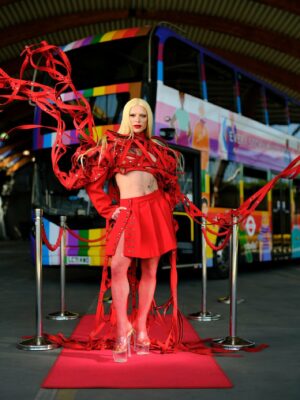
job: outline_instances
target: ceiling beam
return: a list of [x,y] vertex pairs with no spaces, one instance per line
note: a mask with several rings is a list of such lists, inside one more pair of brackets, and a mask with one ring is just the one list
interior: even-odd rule
[[295,14],[300,15],[300,4],[299,0],[252,0],[254,1],[261,4],[262,3],[269,6],[273,8],[277,8],[290,13],[294,13]]
[[13,3],[20,2],[20,0],[0,0],[0,7],[3,6],[9,5],[9,4]]
[[[273,8],[277,8],[288,12],[300,15],[300,5],[299,0],[252,0],[253,2],[262,3],[269,6]],[[0,6],[3,6],[8,5],[14,3],[20,2],[22,0],[0,0]],[[126,2],[130,4],[129,0]]]
[[128,18],[129,12],[126,8],[123,10],[109,10],[85,11],[55,16],[36,20],[7,27],[0,31],[0,47],[3,47],[40,36],[55,32],[74,28],[80,26],[84,26],[102,22],[106,22]]
[[[168,21],[176,24],[191,25],[204,29],[228,35],[259,44],[290,55],[294,57],[300,58],[300,48],[298,39],[284,35],[275,32],[245,24],[225,18],[185,12],[179,12],[159,10],[134,10],[134,17],[156,21]],[[71,29],[78,26],[85,26],[101,22],[105,22],[123,19],[128,19],[132,17],[132,10],[124,9],[118,10],[102,10],[73,13],[31,21],[14,26],[8,27],[0,31],[0,47],[3,47],[39,36],[67,29]]]
[[195,13],[164,11],[163,10],[157,11],[141,11],[137,10],[136,17],[154,20],[170,21],[177,24],[192,25],[199,28],[224,34],[259,44],[271,48],[298,58],[300,58],[300,52],[299,39],[288,36],[269,30],[248,25],[238,21],[233,21],[227,18],[204,15]]

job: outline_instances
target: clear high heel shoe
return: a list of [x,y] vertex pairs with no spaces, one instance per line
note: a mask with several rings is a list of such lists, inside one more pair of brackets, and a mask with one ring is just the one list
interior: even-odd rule
[[128,332],[126,336],[123,336],[117,337],[114,348],[112,352],[114,361],[119,363],[126,362],[131,355],[131,338],[134,333],[134,329],[132,327],[129,332]]
[[150,352],[150,340],[146,332],[140,331],[142,332],[135,333],[134,336],[134,350],[137,355],[148,355]]

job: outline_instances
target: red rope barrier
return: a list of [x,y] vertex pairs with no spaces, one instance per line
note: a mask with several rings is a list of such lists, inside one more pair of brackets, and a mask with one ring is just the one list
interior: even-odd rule
[[248,199],[237,209],[232,211],[234,215],[238,217],[238,222],[240,223],[246,219],[257,207],[269,191],[274,187],[278,180],[282,178],[289,179],[295,179],[299,175],[300,171],[300,156],[298,156],[281,172],[276,176],[269,182]]
[[[233,227],[232,217],[237,217],[239,224],[247,219],[247,218],[257,207],[268,193],[281,178],[290,179],[295,179],[300,173],[300,156],[298,156],[281,172],[270,181],[268,182],[260,189],[243,203],[237,209],[228,211],[222,214],[218,214],[212,217],[205,215],[186,198],[184,204],[194,221],[200,224],[203,217],[212,225],[216,225],[223,231],[219,232],[215,232],[206,226],[206,230],[202,229],[206,242],[213,250],[217,251],[223,249],[229,241],[232,225]],[[208,237],[208,233],[209,233],[218,237],[225,236],[224,241],[218,246],[214,245]],[[196,219],[200,217],[200,220]]]
[[219,232],[212,230],[206,226],[206,230],[207,232],[212,234],[218,237],[226,236],[227,235],[227,231],[225,232],[226,231]]
[[210,239],[208,237],[207,233],[205,229],[202,229],[202,232],[204,235],[206,243],[215,251],[218,251],[223,249],[227,244],[230,238],[231,233],[231,229],[228,229],[226,233],[226,235],[224,239],[219,246],[214,245]]
[[58,237],[56,243],[53,245],[48,241],[45,230],[44,231],[44,227],[42,224],[42,239],[45,244],[49,250],[54,251],[59,247],[60,243],[63,234],[63,230],[64,229],[60,228]]
[[106,238],[106,234],[100,237],[101,238],[93,239],[89,239],[83,238],[78,235],[73,231],[69,228],[67,228],[68,233],[80,241],[84,242],[95,243],[93,242],[98,242]]

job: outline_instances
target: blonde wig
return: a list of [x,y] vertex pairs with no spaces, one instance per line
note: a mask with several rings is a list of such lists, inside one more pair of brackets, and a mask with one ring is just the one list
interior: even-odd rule
[[140,106],[144,108],[146,112],[147,116],[147,128],[145,134],[146,137],[150,139],[152,134],[153,122],[153,114],[151,109],[148,103],[144,100],[140,98],[133,98],[126,103],[123,110],[122,118],[120,127],[118,131],[118,133],[125,135],[129,135],[129,138],[133,138],[134,134],[129,120],[130,111],[132,107],[136,106]]
[[[126,103],[123,109],[122,118],[118,133],[122,135],[126,135],[129,140],[134,138],[134,133],[131,126],[129,118],[131,108],[135,106],[140,106],[144,108],[146,112],[147,116],[147,128],[145,134],[147,138],[152,140],[159,145],[164,147],[168,147],[167,145],[159,140],[151,138],[152,134],[153,124],[153,114],[149,104],[144,100],[140,98],[133,98]],[[181,153],[179,154],[169,147],[169,150],[173,152],[175,158],[177,163],[177,172],[182,172],[184,169],[184,159]],[[99,164],[103,154],[107,147],[107,139],[106,134],[99,139],[97,146],[101,146],[99,157]],[[84,167],[84,156],[94,149],[89,149],[78,157],[78,161],[82,164],[82,167]]]

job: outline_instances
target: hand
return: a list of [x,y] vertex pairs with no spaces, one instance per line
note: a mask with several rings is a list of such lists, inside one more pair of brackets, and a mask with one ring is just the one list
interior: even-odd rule
[[119,207],[115,209],[114,213],[113,213],[111,218],[114,220],[118,220],[117,219],[121,210],[125,210],[128,208],[124,207]]

